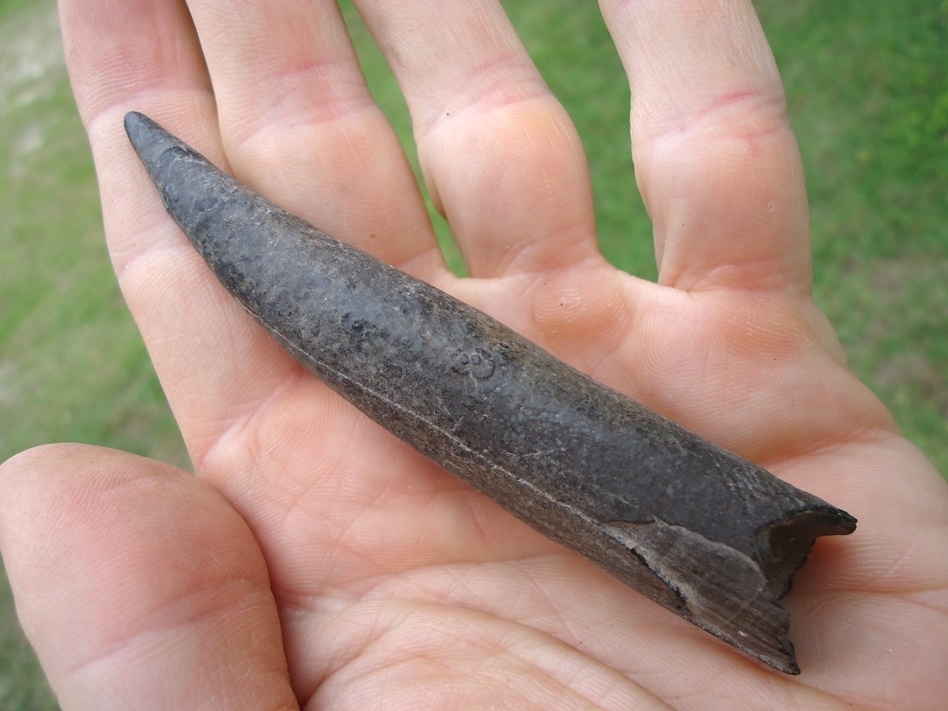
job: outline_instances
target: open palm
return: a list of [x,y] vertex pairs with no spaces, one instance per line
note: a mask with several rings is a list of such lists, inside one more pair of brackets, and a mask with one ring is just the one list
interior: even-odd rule
[[[490,0],[357,0],[409,103],[427,186],[460,243],[471,278],[458,279],[445,269],[422,199],[398,140],[369,96],[336,5],[325,0],[148,2],[144,0],[61,0],[69,72],[96,158],[110,249],[125,297],[141,329],[200,476],[118,452],[68,445],[45,447],[10,460],[0,477],[0,541],[22,621],[64,708],[306,708],[933,709],[948,695],[948,487],[923,456],[900,436],[883,406],[850,374],[831,329],[811,300],[807,207],[799,158],[786,118],[779,78],[749,1],[601,3],[633,88],[632,136],[639,187],[654,222],[659,284],[615,271],[597,252],[589,178],[576,132],[531,63],[498,4]],[[855,536],[820,540],[786,600],[803,675],[790,678],[771,671],[658,607],[573,554],[549,542],[367,420],[286,356],[222,290],[169,219],[122,133],[122,116],[132,109],[146,112],[257,190],[327,231],[478,306],[589,374],[858,517]]]

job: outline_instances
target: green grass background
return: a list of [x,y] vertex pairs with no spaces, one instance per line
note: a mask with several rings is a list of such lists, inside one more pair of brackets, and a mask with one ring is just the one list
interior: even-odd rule
[[[817,299],[835,325],[855,371],[888,404],[906,434],[948,473],[948,190],[948,86],[944,81],[948,42],[948,1],[906,0],[896,3],[855,0],[760,0],[756,3],[786,84],[791,117],[802,147],[811,200]],[[66,77],[52,1],[0,0],[0,460],[34,444],[68,440],[109,445],[188,466],[188,460],[140,338],[117,290],[103,242],[94,170]],[[655,274],[650,227],[635,191],[628,141],[628,90],[616,55],[593,2],[518,0],[504,3],[541,70],[575,120],[591,161],[603,250],[615,264],[651,279]],[[8,586],[0,576],[0,709],[13,711],[56,708],[15,621]],[[407,116],[395,86],[365,30],[355,22],[353,28],[374,93],[412,149]],[[455,265],[445,225],[438,225]]]

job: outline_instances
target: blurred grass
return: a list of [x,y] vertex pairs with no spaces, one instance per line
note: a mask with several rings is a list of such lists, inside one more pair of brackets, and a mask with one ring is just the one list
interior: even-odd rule
[[[759,0],[756,4],[784,77],[792,120],[801,144],[811,199],[817,299],[837,328],[855,370],[889,406],[906,433],[948,474],[948,209],[944,180],[948,167],[948,90],[944,81],[948,32],[948,1],[926,0],[886,3]],[[35,444],[65,439],[114,446],[187,466],[187,458],[144,348],[119,295],[104,246],[95,180],[86,140],[72,103],[57,34],[55,10],[51,1],[0,0],[0,301],[0,459]],[[647,278],[655,277],[651,229],[635,189],[628,140],[628,92],[617,57],[593,3],[506,1],[506,6],[536,62],[576,123],[590,157],[603,250],[614,263]],[[56,708],[12,616],[8,587],[0,584],[0,710]],[[354,20],[353,29],[374,94],[412,150],[409,122],[396,87],[364,29]],[[444,223],[438,227],[455,267],[460,264]]]
[[811,0],[783,3],[772,0],[758,4],[787,87],[790,113],[801,144],[811,204],[817,300],[835,326],[855,372],[884,400],[907,436],[930,456],[943,474],[948,476],[948,218],[948,86],[945,80],[948,55],[948,1],[922,0],[898,4],[839,0],[830,4]]

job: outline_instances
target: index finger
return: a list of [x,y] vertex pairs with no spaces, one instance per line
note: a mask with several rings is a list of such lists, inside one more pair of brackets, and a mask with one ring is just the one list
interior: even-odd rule
[[220,140],[215,99],[199,42],[185,3],[172,1],[156,3],[145,0],[61,0],[60,17],[66,56],[75,98],[90,139],[102,200],[106,236],[121,290],[139,328],[192,457],[197,459],[231,422],[250,411],[298,368],[223,291],[166,213],[124,133],[123,116],[132,108],[148,113],[182,135],[218,165],[225,165]]

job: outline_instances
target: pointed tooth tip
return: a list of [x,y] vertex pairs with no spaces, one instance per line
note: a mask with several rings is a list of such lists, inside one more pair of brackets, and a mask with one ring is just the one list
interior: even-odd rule
[[147,146],[146,137],[148,126],[147,121],[147,117],[137,112],[130,112],[125,115],[124,122],[124,127],[128,138],[133,148],[140,158],[144,160],[144,152]]
[[134,111],[129,111],[124,118],[124,128],[130,139],[134,141],[134,137],[146,127],[150,121],[144,114]]
[[127,136],[135,151],[146,165],[155,160],[166,149],[181,142],[159,124],[146,115],[132,110],[124,116],[124,125]]

